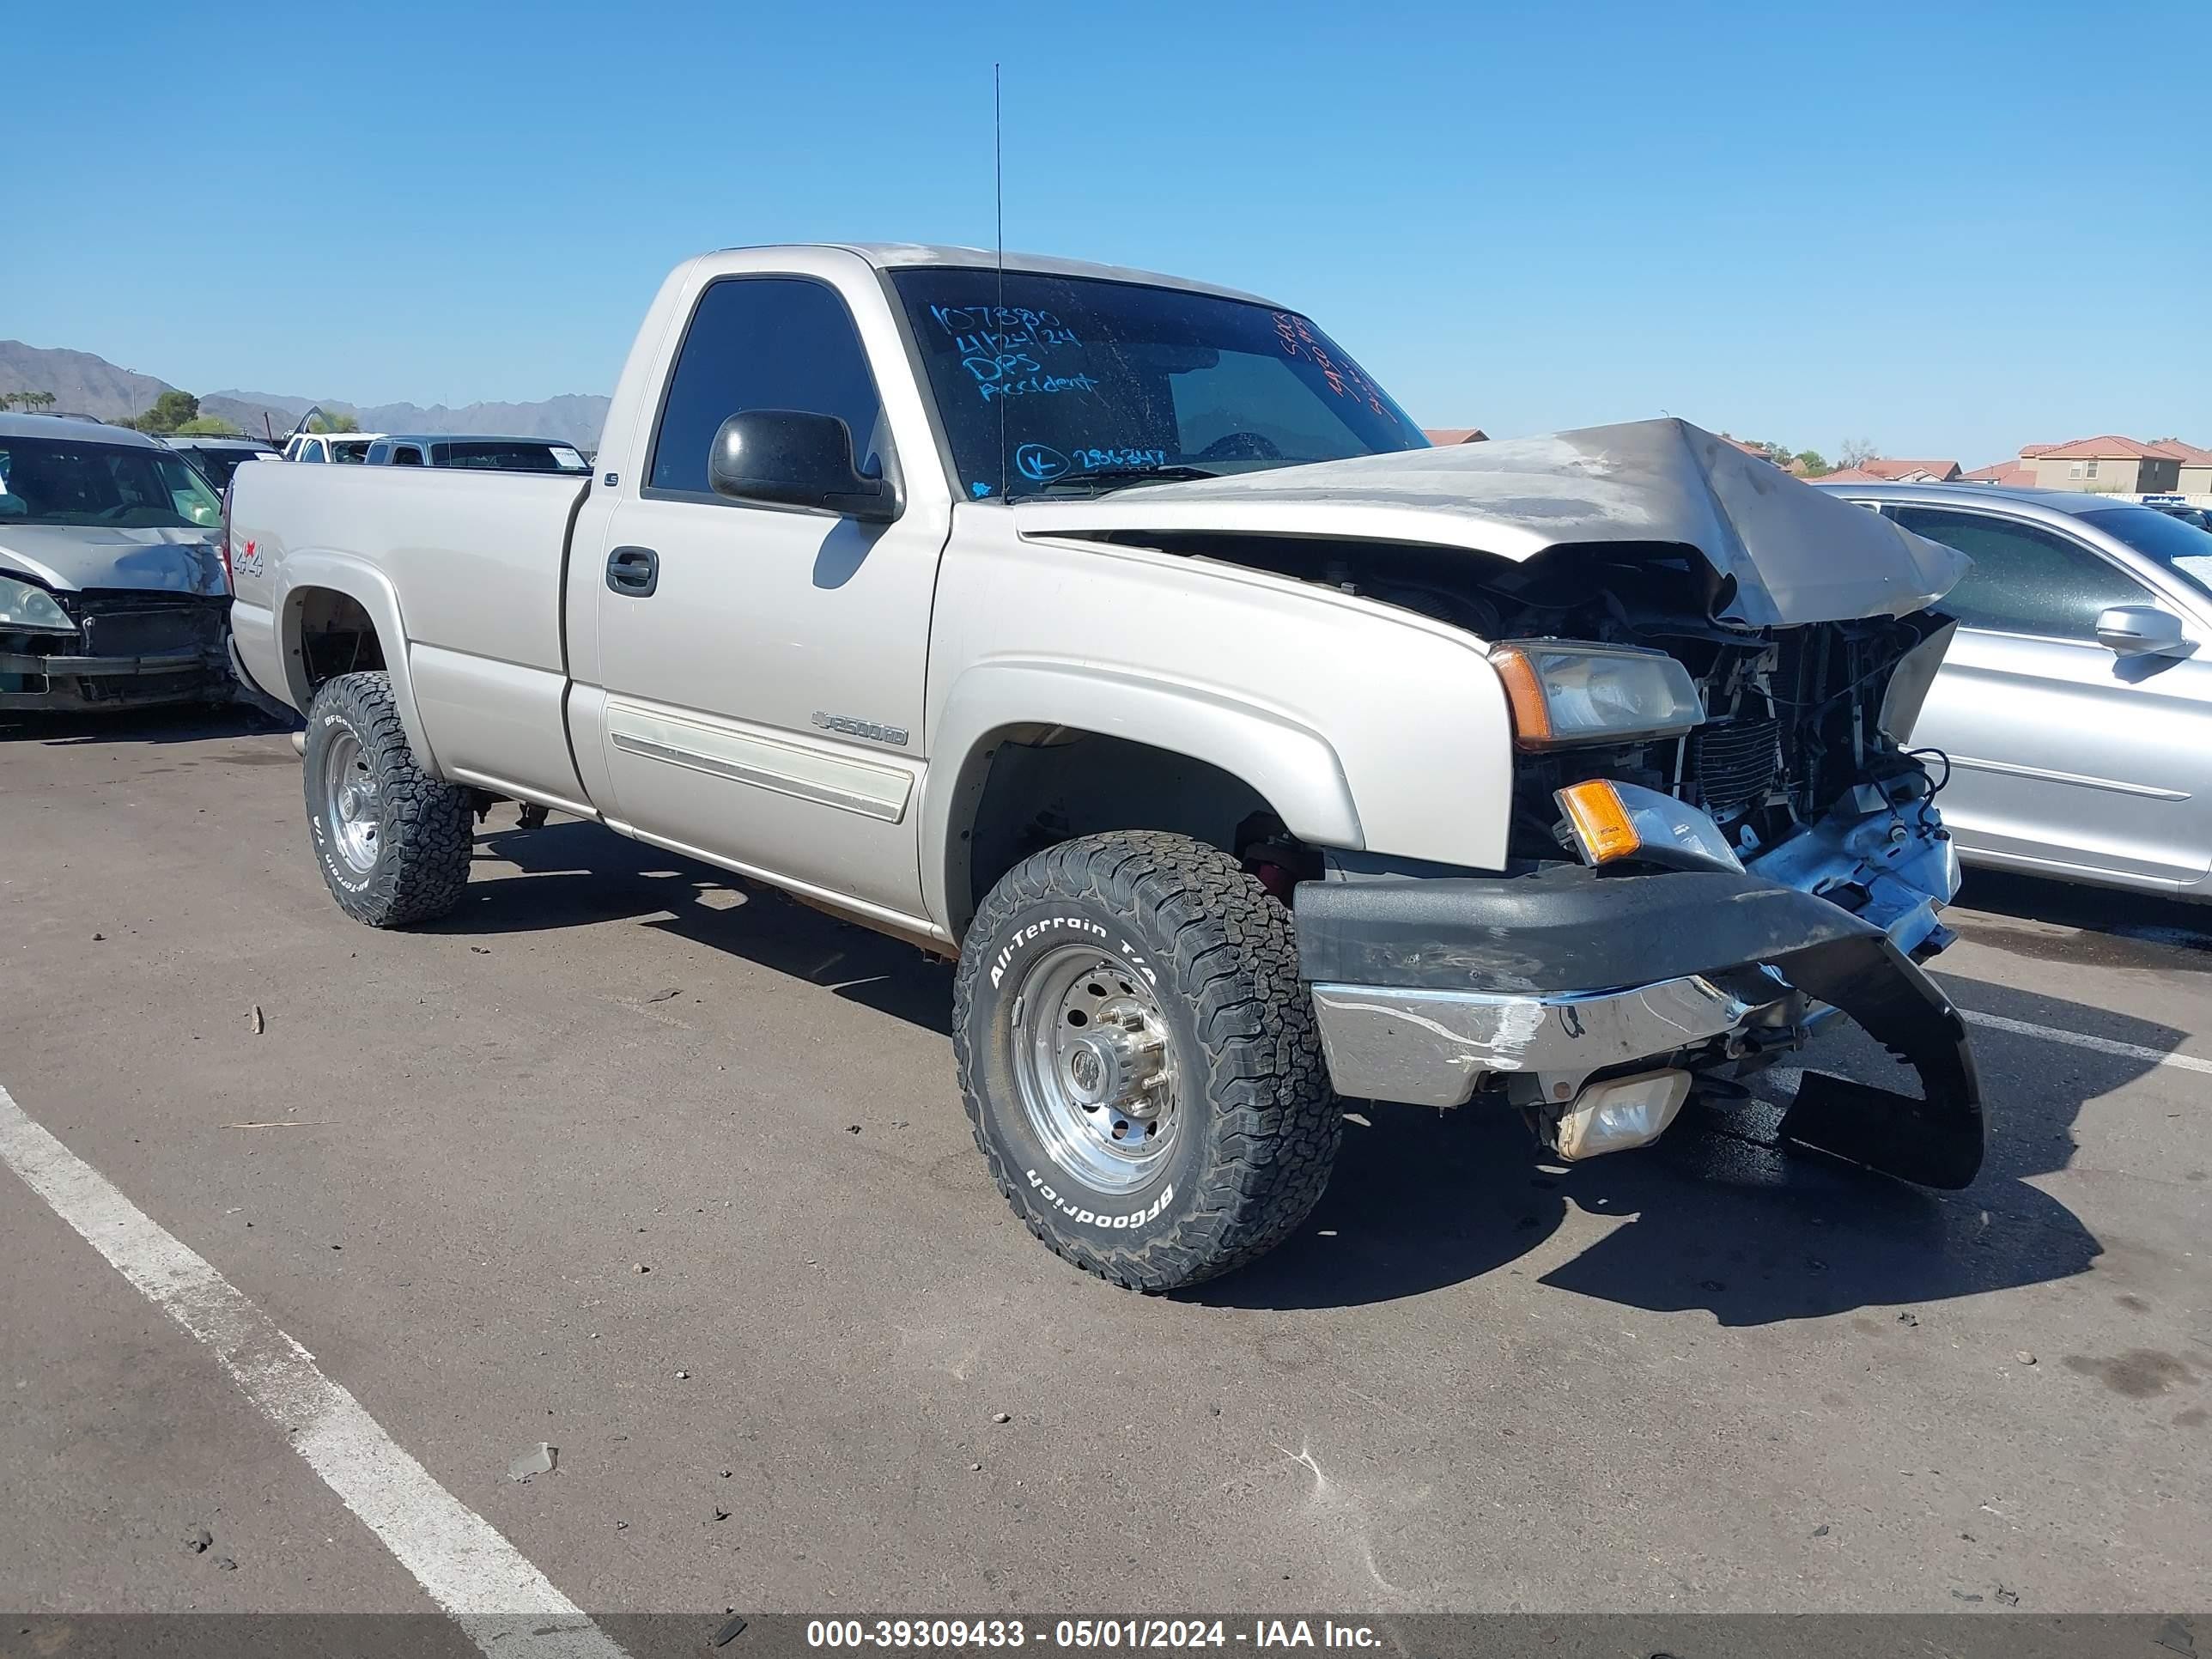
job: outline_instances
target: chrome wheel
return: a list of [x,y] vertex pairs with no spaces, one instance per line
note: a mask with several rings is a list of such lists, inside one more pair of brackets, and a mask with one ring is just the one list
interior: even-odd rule
[[354,873],[365,875],[375,868],[380,848],[382,805],[378,783],[357,736],[343,728],[333,732],[325,754],[323,780],[325,814],[339,856]]
[[1152,989],[1140,975],[1090,947],[1068,945],[1047,952],[1029,966],[1011,1003],[1015,1078],[1030,1127],[1059,1169],[1095,1191],[1116,1194],[1134,1190],[1150,1180],[1173,1145],[1176,1127],[1176,1082],[1170,1035]]

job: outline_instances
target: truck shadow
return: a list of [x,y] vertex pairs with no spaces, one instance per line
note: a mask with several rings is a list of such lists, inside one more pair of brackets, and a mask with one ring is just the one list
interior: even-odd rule
[[[166,744],[278,734],[291,728],[244,704],[185,704],[106,712],[69,712],[0,711],[0,744],[18,742],[77,748],[105,744]],[[285,750],[284,759],[296,764],[296,759]]]
[[[1723,1109],[1695,1103],[1657,1146],[1565,1167],[1547,1163],[1516,1114],[1491,1109],[1456,1113],[1354,1103],[1344,1149],[1328,1193],[1298,1236],[1247,1270],[1190,1293],[1204,1304],[1277,1310],[1344,1307],[1413,1297],[1515,1266],[1569,1224],[1581,1236],[1592,1218],[1613,1224],[1577,1254],[1534,1276],[1553,1289],[1656,1312],[1706,1311],[1723,1326],[1751,1326],[1929,1303],[2065,1278],[2087,1271],[2103,1247],[2070,1209],[2027,1182],[2065,1166],[2074,1152],[2073,1125],[2084,1103],[2112,1092],[2151,1068],[2150,1061],[2053,1045],[2035,1036],[1976,1030],[1991,1129],[1989,1158],[1973,1187],[1956,1194],[1920,1189],[1814,1153],[1781,1149],[1775,1134],[1790,1089]],[[2165,1053],[2181,1037],[2167,1027],[1970,981],[1952,985],[1966,1006],[2029,1022],[2087,1030]],[[1856,1030],[1827,1035],[1807,1057],[1815,1067],[1888,1084],[1897,1066]]]
[[477,857],[510,863],[523,873],[471,882],[462,908],[423,931],[473,935],[507,934],[555,930],[629,920],[828,989],[839,997],[949,1037],[951,992],[950,965],[907,944],[808,908],[761,884],[629,839],[592,823],[564,819],[527,832],[514,829],[509,808],[500,808],[500,823],[478,832]]
[[[1775,1143],[1786,1085],[1724,1109],[1693,1105],[1657,1146],[1566,1168],[1548,1164],[1516,1113],[1485,1107],[1445,1113],[1379,1103],[1348,1103],[1345,1143],[1328,1192],[1297,1236],[1253,1267],[1185,1294],[1200,1305],[1285,1310],[1341,1308],[1418,1296],[1516,1267],[1572,1221],[1578,1234],[1595,1218],[1607,1229],[1579,1253],[1536,1276],[1552,1289],[1660,1312],[1705,1311],[1723,1325],[1747,1326],[1937,1301],[2082,1273],[2102,1251],[2099,1242],[2067,1207],[2027,1182],[2066,1165],[2081,1106],[2140,1077],[2152,1063],[1984,1028],[1974,1032],[1993,1126],[1989,1158],[1974,1187],[1960,1194],[1932,1193]],[[434,930],[489,936],[633,920],[811,983],[942,1036],[949,1032],[950,967],[913,947],[813,910],[741,878],[575,821],[523,833],[496,824],[479,836],[478,854],[520,872],[471,884],[466,905]],[[1951,976],[1948,985],[1966,1007],[2167,1052],[2183,1035],[2148,1021]],[[1898,1068],[1860,1033],[1826,1035],[1807,1057],[1815,1066],[1888,1084]]]

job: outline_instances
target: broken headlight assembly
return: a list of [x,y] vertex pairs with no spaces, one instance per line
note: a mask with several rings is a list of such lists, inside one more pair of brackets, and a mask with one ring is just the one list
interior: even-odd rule
[[1511,709],[1516,745],[1531,750],[1681,735],[1703,724],[1706,714],[1698,690],[1683,664],[1663,652],[1580,641],[1540,639],[1507,641],[1495,646],[1488,654],[1504,686]]

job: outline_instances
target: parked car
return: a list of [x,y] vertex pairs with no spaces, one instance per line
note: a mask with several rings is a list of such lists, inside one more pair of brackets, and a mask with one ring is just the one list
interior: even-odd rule
[[288,437],[282,453],[286,460],[301,462],[357,464],[366,461],[370,447],[383,434],[365,433],[319,434],[295,432]]
[[587,459],[572,445],[546,439],[475,434],[387,434],[371,444],[365,458],[368,464],[580,474],[591,471]]
[[1966,562],[1675,420],[1441,450],[1305,317],[1235,291],[1103,267],[906,246],[750,249],[702,256],[668,278],[632,346],[591,478],[491,473],[441,480],[252,467],[234,481],[228,532],[245,670],[305,714],[309,840],[336,902],[373,927],[424,922],[461,902],[475,806],[495,795],[563,811],[779,886],[957,961],[951,1031],[974,1135],[1002,1193],[1036,1236],[1084,1268],[1146,1291],[1187,1285],[1251,1260],[1298,1224],[1326,1183],[1347,1097],[1523,1111],[1547,1149],[1566,1159],[1649,1143],[1698,1080],[1771,1060],[1838,1008],[1919,1069],[1923,1100],[1807,1072],[1784,1136],[1927,1184],[1965,1185],[1984,1155],[1978,1087],[1963,1022],[1913,961],[1940,951],[1956,868],[1924,768],[1893,740],[1935,674],[1947,625],[1929,610]]
[[1948,757],[1942,811],[1966,863],[2195,898],[2212,897],[2212,535],[2153,507],[2075,492],[1968,486],[1851,484],[1832,488],[1910,530],[1968,553],[1974,566],[1942,601],[1960,628],[1911,738]]
[[2185,498],[2178,496],[2166,497],[2146,495],[2140,499],[2142,505],[2178,519],[2199,530],[2212,531],[2212,511],[2190,504]]
[[125,428],[68,417],[0,414],[0,709],[64,710],[230,699],[233,687],[226,654],[225,614],[229,601],[218,543],[221,510],[216,495],[188,461],[156,440]]
[[275,444],[253,438],[191,435],[170,435],[164,440],[169,447],[187,459],[220,494],[238,466],[252,459],[282,460],[282,452]]

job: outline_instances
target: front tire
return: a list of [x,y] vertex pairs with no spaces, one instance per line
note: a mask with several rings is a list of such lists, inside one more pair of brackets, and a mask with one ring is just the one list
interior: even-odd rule
[[1117,832],[1065,842],[1018,865],[995,886],[967,932],[955,987],[954,1042],[968,1112],[997,1186],[1033,1234],[1073,1263],[1127,1288],[1158,1293],[1198,1283],[1242,1266],[1279,1243],[1310,1212],[1323,1190],[1342,1134],[1308,995],[1298,978],[1291,913],[1230,855],[1188,838],[1155,832]]
[[347,914],[372,927],[399,927],[443,917],[460,904],[473,844],[467,792],[426,774],[412,752],[397,711],[387,674],[380,671],[345,674],[326,683],[317,693],[307,711],[303,773],[306,805],[316,859],[332,896]]

